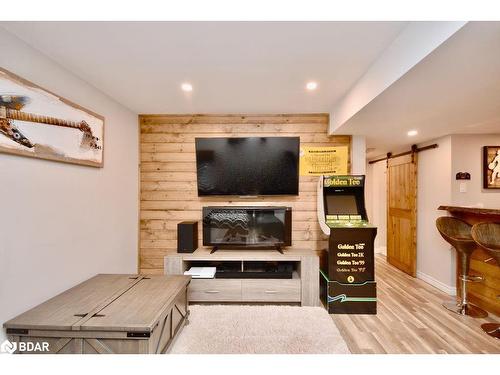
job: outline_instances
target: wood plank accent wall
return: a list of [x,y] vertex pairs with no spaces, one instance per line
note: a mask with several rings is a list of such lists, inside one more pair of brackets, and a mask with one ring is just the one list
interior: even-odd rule
[[[140,220],[139,271],[144,274],[163,274],[163,258],[167,253],[176,251],[177,223],[184,220],[201,220],[201,210],[203,206],[214,205],[274,205],[291,206],[293,210],[292,247],[307,247],[317,251],[326,248],[327,242],[318,225],[316,210],[316,197],[317,177],[300,177],[299,186],[299,196],[271,197],[262,197],[254,199],[244,199],[236,197],[198,197],[197,192],[194,137],[300,136],[302,145],[319,146],[351,145],[351,136],[328,136],[327,131],[329,119],[327,114],[317,114],[295,115],[139,115],[141,160],[140,165],[141,184],[140,189]],[[201,247],[201,222],[199,228],[199,238]]]

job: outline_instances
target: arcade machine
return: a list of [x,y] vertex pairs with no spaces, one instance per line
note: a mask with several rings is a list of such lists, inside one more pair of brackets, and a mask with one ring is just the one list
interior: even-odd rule
[[347,176],[320,176],[318,184],[318,218],[322,231],[329,236],[329,242],[327,254],[327,261],[322,263],[320,271],[320,285],[321,297],[330,313],[337,314],[376,314],[376,284],[374,274],[374,240],[378,229],[368,222],[365,206],[364,193],[365,176]]

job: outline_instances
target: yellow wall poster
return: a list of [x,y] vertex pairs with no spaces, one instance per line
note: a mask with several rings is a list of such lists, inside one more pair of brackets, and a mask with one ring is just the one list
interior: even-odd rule
[[318,147],[300,146],[300,175],[304,176],[331,175],[344,175],[349,173],[348,168],[348,146],[322,147]]

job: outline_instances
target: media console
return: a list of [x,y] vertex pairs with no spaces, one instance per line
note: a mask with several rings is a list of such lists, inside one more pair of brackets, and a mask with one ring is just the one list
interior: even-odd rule
[[[298,249],[290,248],[283,254],[267,250],[222,250],[212,254],[209,248],[199,248],[194,253],[186,254],[173,253],[164,257],[164,267],[166,275],[179,275],[191,267],[218,264],[219,268],[234,272],[221,272],[213,279],[193,279],[188,289],[189,302],[256,302],[279,303],[292,303],[304,306],[319,306],[319,258],[315,251],[308,249]],[[266,265],[278,271],[274,272],[266,269]]]

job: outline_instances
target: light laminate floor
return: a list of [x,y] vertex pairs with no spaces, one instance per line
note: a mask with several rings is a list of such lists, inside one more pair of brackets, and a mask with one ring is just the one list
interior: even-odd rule
[[441,304],[443,300],[450,299],[448,295],[420,280],[410,277],[387,263],[385,257],[377,254],[376,261],[376,273],[378,305],[378,315],[331,315],[352,353],[500,353],[500,341],[490,337],[483,333],[480,327],[482,323],[500,321],[499,317],[491,316],[485,319],[475,319],[456,315],[443,308]]

